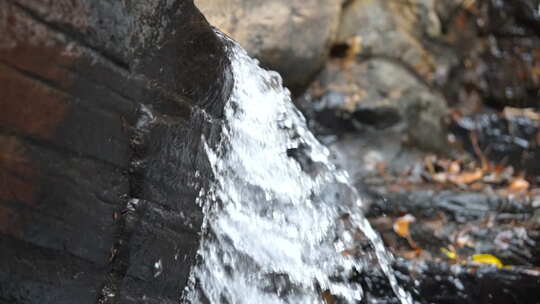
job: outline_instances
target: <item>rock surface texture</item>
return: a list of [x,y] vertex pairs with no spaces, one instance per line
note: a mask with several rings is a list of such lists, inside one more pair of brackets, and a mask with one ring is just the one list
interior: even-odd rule
[[443,52],[433,45],[426,37],[438,37],[441,32],[433,1],[383,1],[357,0],[347,2],[344,7],[332,53],[332,57],[316,80],[309,88],[306,95],[298,100],[301,107],[315,113],[318,119],[328,120],[327,116],[338,117],[350,127],[348,131],[357,131],[372,128],[379,130],[390,129],[397,134],[401,134],[404,141],[426,150],[443,151],[448,149],[443,118],[449,113],[443,93],[435,85],[438,75],[445,72],[444,68],[453,60],[453,56],[440,56]]
[[448,110],[443,96],[413,75],[404,67],[382,58],[374,58],[367,60],[362,60],[358,62],[345,63],[338,61],[332,61],[327,64],[324,70],[310,88],[305,98],[299,100],[300,106],[310,109],[316,120],[320,121],[323,127],[334,128],[336,123],[340,121],[347,132],[360,131],[369,128],[377,130],[390,129],[396,133],[402,134],[404,140],[422,148],[435,151],[442,151],[447,147],[446,134],[442,121]]
[[305,87],[316,73],[322,68],[327,57],[329,48],[332,43],[338,27],[342,0],[331,1],[325,0],[275,0],[271,1],[263,0],[196,0],[195,3],[212,24],[238,41],[248,52],[251,56],[260,60],[263,66],[279,72],[283,76],[285,85],[295,92]]
[[428,81],[433,80],[438,69],[441,65],[437,56],[426,38],[435,38],[441,35],[440,21],[435,11],[435,3],[438,1],[428,0],[396,1],[353,0],[344,9],[335,43],[354,44],[359,54],[364,57],[375,57],[384,58],[405,67],[412,73]]
[[214,141],[222,103],[227,97],[232,82],[222,44],[191,1],[47,1],[7,0],[0,3],[0,303],[176,303],[195,257],[202,214],[194,202],[199,186],[209,179],[208,162],[201,152],[201,135],[205,135],[210,144]]
[[540,88],[540,23],[539,0],[521,0],[511,1],[481,0],[462,3],[455,1],[441,2],[436,5],[440,18],[444,35],[440,39],[441,43],[448,45],[459,58],[458,63],[450,67],[448,81],[442,85],[450,103],[475,104],[480,100],[494,107],[502,108],[506,106],[540,108],[538,100]]

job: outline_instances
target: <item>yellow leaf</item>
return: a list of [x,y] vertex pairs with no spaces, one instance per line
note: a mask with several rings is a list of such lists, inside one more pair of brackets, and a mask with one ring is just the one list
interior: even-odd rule
[[503,267],[503,265],[501,261],[496,257],[490,254],[476,254],[472,256],[472,261],[483,264],[492,265],[493,265],[499,268]]
[[457,253],[455,251],[447,249],[448,248],[440,248],[441,252],[447,256],[448,258],[453,260],[457,259]]

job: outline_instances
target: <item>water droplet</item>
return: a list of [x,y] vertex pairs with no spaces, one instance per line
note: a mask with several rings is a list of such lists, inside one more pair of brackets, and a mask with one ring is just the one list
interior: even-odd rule
[[158,277],[162,273],[163,269],[162,261],[160,258],[158,261],[154,263],[154,278]]

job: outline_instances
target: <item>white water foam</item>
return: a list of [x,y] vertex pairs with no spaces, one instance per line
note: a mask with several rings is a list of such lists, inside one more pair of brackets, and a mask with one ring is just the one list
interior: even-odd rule
[[183,296],[184,301],[194,303],[325,303],[320,293],[327,291],[343,302],[354,303],[363,298],[362,286],[351,282],[350,277],[364,267],[373,267],[353,255],[345,253],[357,244],[356,236],[360,230],[370,241],[379,265],[388,278],[396,296],[405,304],[412,303],[411,297],[398,285],[390,267],[391,259],[379,237],[362,213],[360,196],[351,184],[346,173],[337,170],[329,160],[329,152],[307,128],[305,119],[292,103],[288,90],[283,87],[279,73],[263,70],[239,45],[220,35],[228,47],[235,82],[232,94],[225,107],[225,119],[220,147],[206,149],[216,179],[210,188],[200,192],[199,201],[205,216],[199,253],[200,263],[193,268],[190,283]]

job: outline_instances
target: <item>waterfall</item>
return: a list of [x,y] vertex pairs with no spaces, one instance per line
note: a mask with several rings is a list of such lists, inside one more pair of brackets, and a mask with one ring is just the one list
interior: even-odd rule
[[205,215],[198,254],[199,262],[192,270],[190,281],[183,295],[183,301],[190,303],[323,303],[322,292],[330,293],[341,302],[350,303],[361,301],[364,295],[361,286],[349,279],[355,272],[374,265],[355,254],[359,237],[368,238],[371,244],[371,253],[390,282],[396,297],[403,303],[412,303],[411,296],[399,286],[390,266],[392,259],[381,240],[362,213],[362,200],[345,172],[337,170],[329,159],[329,152],[307,128],[305,119],[295,107],[278,73],[260,68],[257,61],[249,57],[239,45],[219,33],[228,49],[234,76],[234,88],[225,110],[221,141],[218,147],[205,147],[216,180],[211,186],[201,191],[198,201]]

